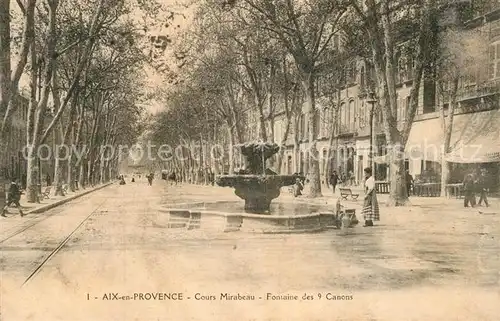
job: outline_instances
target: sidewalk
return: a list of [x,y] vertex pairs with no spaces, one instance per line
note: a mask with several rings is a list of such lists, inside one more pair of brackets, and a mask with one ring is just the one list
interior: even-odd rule
[[45,199],[38,203],[28,203],[24,194],[22,195],[20,203],[23,209],[25,216],[22,218],[16,208],[9,208],[6,218],[0,216],[0,235],[4,235],[8,231],[17,226],[20,226],[27,220],[35,219],[33,218],[38,216],[29,214],[39,214],[88,194],[114,184],[114,180],[107,183],[95,186],[95,187],[83,189],[73,192],[69,192],[64,196],[55,196],[51,195],[49,199]]
[[[463,208],[463,199],[436,197],[424,197],[410,196],[410,202],[408,206],[400,207],[385,207],[389,197],[389,194],[377,194],[380,207],[384,214],[398,214],[411,212],[428,213],[450,213],[454,212],[460,216],[467,215],[471,213],[482,214],[497,214],[496,216],[500,217],[500,199],[489,197],[488,199],[490,207]],[[234,189],[230,188],[189,184],[183,184],[176,187],[184,191],[173,202],[181,202],[212,200],[241,200],[234,193]],[[330,188],[322,187],[322,196],[315,198],[308,197],[309,190],[307,186],[302,195],[296,198],[288,191],[287,187],[282,188],[280,195],[275,201],[289,202],[294,203],[305,203],[327,205],[333,208],[340,197],[340,193],[337,188],[335,195]],[[361,189],[354,188],[352,193],[359,194],[358,200],[354,201],[349,198],[347,201],[341,200],[342,205],[355,209],[359,212],[362,209],[364,193]],[[166,188],[173,188],[169,186]]]

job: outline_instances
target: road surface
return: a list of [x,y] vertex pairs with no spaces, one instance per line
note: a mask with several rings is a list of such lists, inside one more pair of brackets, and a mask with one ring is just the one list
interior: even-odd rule
[[255,235],[238,232],[222,234],[198,230],[167,229],[167,217],[155,210],[158,204],[191,200],[236,199],[230,189],[193,186],[167,187],[164,181],[155,181],[151,188],[145,179],[124,186],[114,185],[37,216],[28,217],[25,226],[16,226],[2,234],[0,263],[2,292],[1,313],[5,320],[253,320],[498,320],[500,296],[500,216],[468,212],[458,206],[445,208],[433,205],[382,211],[382,223],[374,228],[357,227],[347,231],[332,230],[316,234],[290,235]]

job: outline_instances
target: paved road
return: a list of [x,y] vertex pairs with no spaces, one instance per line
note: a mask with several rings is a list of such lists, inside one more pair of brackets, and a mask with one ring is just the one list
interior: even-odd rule
[[[0,243],[0,262],[2,290],[1,311],[7,320],[285,320],[498,320],[498,304],[500,297],[500,215],[480,215],[476,212],[465,211],[458,206],[421,205],[410,208],[383,211],[381,225],[370,229],[359,227],[345,232],[334,230],[317,234],[295,235],[252,235],[240,233],[213,234],[202,230],[189,231],[166,228],[167,218],[153,210],[158,204],[194,200],[231,199],[235,197],[229,189],[190,186],[166,188],[160,180],[151,188],[143,181],[123,186],[115,185],[33,218],[37,223],[23,232]],[[183,292],[183,300],[102,300],[105,293],[110,298],[125,296],[140,298],[140,294],[156,292]],[[21,289],[20,286],[65,238],[67,242]],[[255,295],[255,301],[219,300],[222,293]],[[267,300],[267,293],[285,296],[298,295],[298,300]],[[195,300],[196,292],[207,298],[214,296],[217,300]],[[334,296],[352,296],[352,300],[327,300]],[[301,300],[304,294],[310,295],[314,300]]]

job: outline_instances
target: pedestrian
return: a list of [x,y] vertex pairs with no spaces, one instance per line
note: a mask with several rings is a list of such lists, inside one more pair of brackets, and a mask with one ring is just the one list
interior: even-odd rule
[[363,207],[362,212],[365,222],[365,227],[369,227],[374,226],[373,221],[380,221],[380,214],[378,202],[375,189],[375,181],[372,175],[372,168],[364,168],[365,180],[365,194]]
[[473,208],[476,204],[474,187],[475,189],[473,175],[471,174],[467,174],[464,179],[463,183],[464,197],[464,207],[469,207],[469,203]]
[[350,186],[354,186],[355,181],[355,177],[353,172],[351,171],[348,173],[349,177],[349,182]]
[[17,207],[21,217],[24,216],[21,205],[19,203],[21,196],[22,193],[16,180],[13,180],[9,188],[7,202],[2,211],[1,215],[2,217],[6,217],[5,213],[6,213],[9,206],[13,204]]
[[407,193],[408,197],[410,196],[410,192],[414,182],[413,176],[409,173],[409,170],[406,170],[406,181]]
[[47,186],[51,186],[52,184],[51,178],[49,174],[47,174],[46,177],[46,182]]
[[477,185],[480,195],[479,202],[478,200],[478,205],[480,205],[484,202],[487,208],[489,206],[487,197],[487,193],[489,189],[488,179],[485,171],[482,171],[482,172],[478,180],[478,184]]
[[293,187],[293,193],[294,197],[298,197],[298,196],[302,195],[302,191],[304,188],[304,187],[303,183],[302,183],[300,178],[296,178],[296,181]]
[[338,183],[339,177],[336,171],[333,171],[333,172],[330,177],[330,182],[329,182],[332,187],[332,190],[334,194],[335,192],[336,186]]
[[149,185],[150,186],[152,186],[153,178],[154,178],[154,174],[152,173],[150,173],[147,177]]

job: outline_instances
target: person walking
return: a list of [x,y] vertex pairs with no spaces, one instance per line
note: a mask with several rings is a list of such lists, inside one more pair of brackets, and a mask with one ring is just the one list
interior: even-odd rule
[[478,190],[480,194],[479,200],[477,204],[480,205],[484,202],[487,208],[488,207],[489,207],[487,196],[487,194],[489,186],[488,182],[488,178],[485,171],[482,171],[482,172],[478,180]]
[[472,174],[467,174],[464,179],[463,183],[464,197],[464,207],[469,207],[469,203],[472,208],[476,205],[474,189],[475,188],[474,184],[474,180]]
[[410,195],[411,188],[413,185],[414,181],[413,176],[408,172],[410,171],[406,170],[406,182],[407,192],[408,198]]
[[153,178],[154,178],[154,174],[152,173],[150,173],[147,177],[149,185],[150,186],[152,186]]
[[25,216],[24,215],[22,208],[19,202],[21,197],[22,192],[21,191],[18,184],[15,180],[13,180],[9,188],[7,202],[2,211],[1,215],[2,217],[6,217],[5,213],[6,213],[9,206],[13,204],[17,207],[21,217]]
[[332,190],[334,194],[335,192],[336,186],[338,183],[339,177],[336,171],[333,171],[333,172],[330,177],[330,182],[329,182],[332,187]]
[[365,223],[364,227],[369,227],[374,226],[373,221],[380,221],[380,214],[378,202],[375,189],[375,181],[372,175],[372,168],[364,168],[365,180],[365,194],[363,207],[362,211],[362,215],[364,216]]

